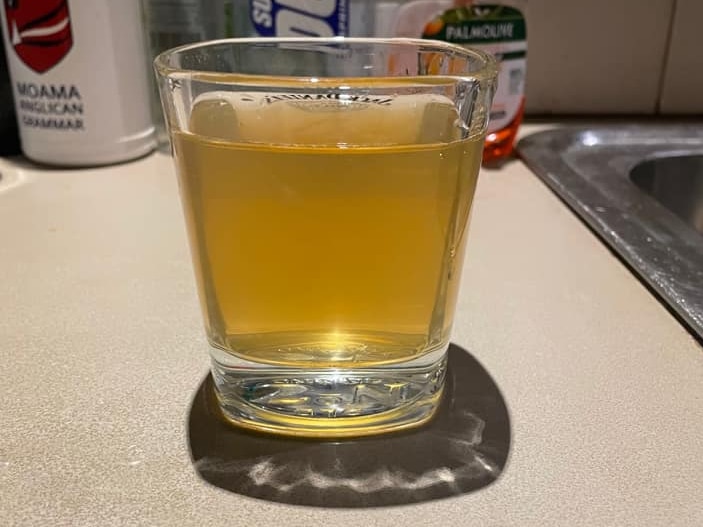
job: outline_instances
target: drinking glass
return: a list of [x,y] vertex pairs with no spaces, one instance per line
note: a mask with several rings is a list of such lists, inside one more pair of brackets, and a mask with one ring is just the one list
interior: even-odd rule
[[212,374],[222,415],[234,424],[256,430],[304,436],[333,437],[379,433],[417,426],[430,419],[440,402],[446,370],[446,358],[462,266],[469,219],[496,76],[496,62],[484,53],[440,42],[404,39],[296,38],[219,40],[184,46],[162,53],[155,62],[164,112],[170,134],[212,364]]

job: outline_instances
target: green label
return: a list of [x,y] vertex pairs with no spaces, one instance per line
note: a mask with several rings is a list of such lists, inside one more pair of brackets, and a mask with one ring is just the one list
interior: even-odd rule
[[437,39],[459,44],[483,44],[526,40],[526,26],[524,17],[519,10],[508,6],[479,4],[467,7],[462,7],[449,10],[427,24],[423,33],[423,38]]

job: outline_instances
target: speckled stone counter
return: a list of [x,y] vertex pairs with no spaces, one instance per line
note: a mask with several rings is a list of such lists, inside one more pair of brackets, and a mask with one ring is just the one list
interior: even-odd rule
[[130,164],[91,170],[50,170],[15,160],[0,160],[0,356],[2,360],[0,420],[0,525],[126,526],[131,525],[226,526],[395,525],[452,526],[703,525],[703,349],[669,313],[548,189],[518,161],[483,172],[478,189],[453,340],[454,375],[451,402],[432,430],[358,443],[284,443],[226,430],[207,412],[207,357],[171,158],[156,154]]

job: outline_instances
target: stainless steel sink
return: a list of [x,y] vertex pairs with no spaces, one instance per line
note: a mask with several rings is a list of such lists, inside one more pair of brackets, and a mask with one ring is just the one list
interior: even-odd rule
[[528,166],[583,219],[680,318],[699,339],[703,340],[703,124],[671,125],[644,124],[565,128],[541,132],[524,138],[518,145],[518,151]]
[[683,156],[667,157],[647,160],[635,166],[630,172],[631,179],[637,186],[682,219],[703,235],[703,155],[681,155]]

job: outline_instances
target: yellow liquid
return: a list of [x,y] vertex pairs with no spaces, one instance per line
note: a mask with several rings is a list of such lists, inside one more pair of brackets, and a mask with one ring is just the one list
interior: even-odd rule
[[[306,367],[345,367],[372,366],[410,360],[448,344],[464,251],[467,224],[481,156],[483,137],[446,143],[392,144],[381,146],[251,144],[219,133],[207,138],[208,127],[218,129],[196,107],[191,118],[193,131],[173,135],[183,201],[208,335],[213,345],[255,362]],[[356,118],[355,137],[373,137],[373,120]],[[298,119],[317,116],[316,112],[302,112]],[[320,143],[327,134],[317,124]],[[274,127],[277,121],[270,114],[267,121]]]

